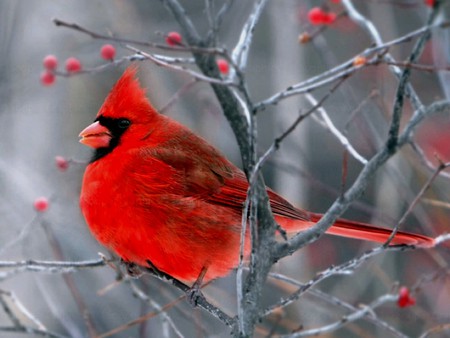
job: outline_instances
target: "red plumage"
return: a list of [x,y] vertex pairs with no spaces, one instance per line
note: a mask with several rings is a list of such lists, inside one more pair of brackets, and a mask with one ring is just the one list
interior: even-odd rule
[[[243,172],[225,158],[219,151],[181,124],[159,113],[151,106],[135,76],[135,69],[131,68],[126,71],[113,88],[98,113],[96,122],[81,132],[82,142],[96,149],[95,156],[86,169],[83,181],[80,202],[81,208],[90,229],[98,241],[127,261],[148,267],[148,260],[158,269],[178,279],[191,282],[196,280],[203,268],[207,268],[204,281],[223,276],[238,265],[242,207],[245,200],[248,184]],[[295,207],[274,192],[268,189],[271,206],[277,222],[289,233],[297,232],[309,227],[319,220],[321,216]],[[348,237],[383,242],[389,237],[391,230],[346,220],[338,220],[327,233]],[[399,232],[391,244],[412,244],[422,246],[433,246],[433,239],[421,235]]]

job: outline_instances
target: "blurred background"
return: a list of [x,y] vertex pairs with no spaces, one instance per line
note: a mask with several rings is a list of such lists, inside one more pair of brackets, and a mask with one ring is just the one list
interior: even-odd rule
[[[106,95],[126,66],[111,67],[100,73],[57,78],[56,83],[49,87],[41,85],[42,60],[48,53],[57,56],[62,70],[64,60],[73,56],[80,60],[85,69],[107,63],[99,55],[100,48],[105,42],[53,24],[53,17],[75,23],[102,34],[161,43],[168,32],[180,30],[178,25],[160,1],[78,0],[1,0],[0,9],[0,261],[15,261],[27,259],[81,261],[99,258],[97,252],[108,254],[90,235],[78,207],[81,178],[91,151],[78,143],[78,133],[93,120]],[[326,5],[330,11],[341,13],[344,8],[336,1],[270,0],[257,27],[249,58],[246,78],[252,101],[258,102],[294,84],[321,73],[357,55],[371,44],[369,36],[344,15],[322,31],[308,44],[299,44],[299,34],[319,30],[308,23],[307,14],[312,7]],[[129,282],[116,282],[116,272],[109,266],[64,275],[29,272],[0,277],[0,289],[14,294],[28,310],[50,331],[69,337],[86,337],[104,333],[154,310],[154,306],[136,297]],[[397,283],[411,287],[426,276],[417,295],[417,305],[406,310],[389,303],[377,311],[380,318],[407,335],[416,334],[450,321],[449,249],[443,246],[434,250],[384,254],[366,263],[352,275],[334,277],[320,284],[319,289],[355,306],[366,303],[387,292]],[[344,150],[333,134],[308,118],[285,141],[264,169],[266,183],[297,206],[323,213],[341,191]],[[363,68],[346,81],[323,106],[332,120],[362,156],[370,158],[384,142],[396,89],[397,82],[385,65]],[[193,129],[219,148],[236,164],[240,163],[239,151],[232,132],[208,84],[200,82],[190,86],[191,76],[154,65],[148,61],[139,64],[139,77],[155,107]],[[370,183],[364,196],[345,214],[346,218],[390,226],[399,220],[432,172],[426,168],[410,147],[404,147]],[[208,314],[190,306],[173,287],[148,276],[132,283],[160,306],[172,303],[167,313],[185,337],[229,336],[229,329]],[[273,270],[304,282],[331,265],[341,263],[369,249],[373,244],[325,236],[315,243],[277,264]],[[355,6],[374,23],[384,41],[389,41],[423,26],[430,10],[422,0],[355,1]],[[341,318],[348,311],[311,294],[267,319],[259,328],[258,334],[287,333],[299,327],[316,327]],[[438,66],[434,72],[413,71],[412,83],[424,105],[448,98],[450,88],[447,68],[450,60],[448,30],[436,30],[419,63]],[[415,208],[402,229],[434,236],[449,231],[449,178],[438,178]],[[269,107],[259,114],[259,145],[261,153],[309,106],[302,96],[295,96]],[[415,137],[431,161],[436,153],[444,161],[450,161],[449,116],[432,116],[419,127]],[[255,1],[235,1],[219,30],[219,44],[231,52]],[[229,278],[216,281],[204,290],[208,298],[232,315],[236,310],[235,277],[233,273]],[[166,317],[158,315],[144,322],[117,333],[115,337],[177,336]],[[329,335],[343,337],[388,337],[388,331],[362,320]],[[204,1],[181,1],[203,35],[208,29]],[[265,306],[296,289],[269,279]],[[346,186],[350,185],[363,166],[349,155]],[[413,45],[412,41],[392,48],[390,52],[399,61],[407,58]],[[39,196],[50,198],[50,208],[44,213],[36,213],[32,202]],[[69,168],[61,172],[55,164],[55,155],[70,159]],[[0,309],[0,328],[11,325],[5,312]],[[318,100],[330,90],[321,87],[312,93]],[[129,51],[116,44],[117,57],[131,55]],[[408,102],[405,107],[405,121],[413,113]],[[0,332],[0,337],[18,337],[24,335]],[[448,4],[439,19],[448,20]],[[172,54],[162,51],[142,49],[148,52]],[[212,1],[218,9],[223,1]],[[178,99],[172,96],[180,90]]]

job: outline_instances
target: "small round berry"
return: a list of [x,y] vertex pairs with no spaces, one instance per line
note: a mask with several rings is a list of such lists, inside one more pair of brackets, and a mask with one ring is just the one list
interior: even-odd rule
[[47,55],[43,60],[43,65],[45,69],[50,70],[54,70],[56,69],[58,64],[58,60],[56,56],[52,55]]
[[106,44],[102,46],[100,52],[102,58],[106,60],[113,60],[115,56],[116,52],[116,50],[114,46],[110,44]]
[[411,297],[408,287],[402,286],[399,290],[398,299],[397,303],[400,308],[401,306],[401,308],[410,306],[415,305],[416,301],[413,297]]
[[228,74],[229,70],[229,64],[227,60],[223,59],[219,59],[216,61],[220,72],[225,75]]
[[367,58],[363,56],[356,56],[353,61],[353,66],[361,66],[366,64],[367,62]]
[[69,165],[69,161],[63,157],[61,156],[56,156],[55,159],[55,163],[57,167],[60,171],[66,171],[68,169]]
[[169,32],[166,37],[166,43],[170,46],[172,46],[181,45],[182,39],[181,35],[177,32],[173,31],[174,32]]
[[328,12],[330,13],[324,13],[322,21],[323,24],[326,25],[332,24],[336,19],[336,14],[332,12]]
[[40,80],[43,86],[50,86],[55,82],[56,78],[53,72],[49,70],[45,70],[41,73]]
[[323,24],[324,15],[325,15],[324,11],[319,7],[315,7],[311,9],[310,9],[308,13],[308,18],[311,24],[314,25],[319,25]]
[[36,198],[33,205],[36,211],[40,212],[44,212],[48,209],[49,205],[49,202],[47,198],[45,197],[39,197],[37,198]]
[[435,3],[435,0],[424,0],[425,4],[426,5],[430,7],[433,7]]
[[74,57],[71,57],[66,60],[65,65],[66,70],[70,73],[75,73],[80,71],[82,67],[81,64],[81,63],[78,59]]

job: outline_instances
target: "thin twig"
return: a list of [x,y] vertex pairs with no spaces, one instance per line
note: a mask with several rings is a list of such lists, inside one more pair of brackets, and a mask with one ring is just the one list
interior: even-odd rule
[[179,88],[177,92],[173,94],[168,102],[162,107],[159,110],[160,113],[163,114],[173,106],[177,100],[179,100],[181,96],[194,87],[194,85],[198,83],[198,79],[195,78],[190,81],[186,83],[180,88]]
[[409,215],[417,204],[428,189],[434,181],[439,175],[440,172],[450,166],[450,163],[445,164],[441,163],[439,167],[435,171],[428,179],[414,199],[409,205],[407,209],[404,213],[400,219],[395,225],[393,229],[391,234],[384,244],[387,248],[392,241],[396,235],[398,231],[400,226],[403,225]]
[[287,335],[279,336],[282,338],[291,338],[313,336],[321,335],[338,330],[338,329],[347,325],[368,315],[370,316],[376,308],[384,304],[397,301],[398,295],[391,294],[387,294],[379,297],[370,303],[366,305],[361,305],[359,309],[355,311],[350,314],[344,316],[339,320],[327,325],[322,326],[314,329],[304,330]]
[[96,259],[98,260],[78,261],[47,261],[33,260],[11,261],[0,261],[0,269],[10,268],[20,268],[27,271],[35,271],[49,273],[65,273],[74,271],[79,269],[94,268],[107,265],[107,263],[114,261],[113,259],[105,261],[104,259]]
[[254,8],[248,18],[241,32],[238,42],[233,50],[232,55],[232,59],[242,73],[245,69],[247,64],[249,51],[250,51],[250,44],[251,44],[255,27],[258,22],[264,8],[268,0],[258,0]]
[[[346,76],[361,68],[361,66],[357,67],[353,67],[354,57],[351,57],[350,59],[318,75],[311,77],[306,80],[290,86],[266,99],[255,104],[255,110],[261,110],[270,105],[275,105],[285,98],[307,92],[334,81],[340,77]],[[442,23],[434,24],[427,27],[423,27],[407,34],[401,37],[382,44],[378,46],[372,47],[366,49],[358,55],[368,58],[372,55],[385,54],[390,47],[411,41],[414,38],[423,34],[430,29],[435,29],[439,28],[444,29],[450,26],[450,22],[446,22]],[[421,105],[415,103],[414,108],[418,109]],[[394,59],[389,59],[385,62],[394,62]],[[398,72],[396,72],[397,76],[402,71],[397,68]],[[372,64],[380,64],[379,60]],[[366,64],[369,65],[370,61]]]
[[[184,337],[180,330],[166,311],[163,311],[163,307],[150,297],[142,290],[137,286],[134,280],[128,280],[132,291],[138,298],[148,303],[149,304],[157,311],[161,314],[164,321],[167,322],[174,332],[177,337],[182,338]],[[173,301],[171,304],[174,305]]]
[[[201,308],[205,310],[228,326],[233,327],[235,323],[234,319],[220,309],[216,306],[208,302],[204,296],[201,295],[196,298],[196,305]],[[185,293],[191,292],[191,287],[182,282],[175,278],[161,271],[155,271],[151,268],[145,267],[140,267],[141,270],[156,277],[161,280],[169,282],[177,288]],[[205,286],[205,284],[202,285]]]
[[189,75],[193,76],[195,79],[215,84],[226,86],[235,86],[235,82],[228,80],[223,80],[206,76],[183,66],[180,66],[166,62],[150,54],[129,45],[126,45],[126,48],[138,54],[143,56],[158,65],[166,67],[173,70],[180,71]]
[[[404,334],[392,326],[387,322],[379,318],[374,312],[370,312],[363,318],[372,323],[378,327],[383,329],[393,336],[400,338],[408,338],[408,336]],[[315,289],[316,290],[310,290],[309,293],[325,301],[346,309],[352,312],[358,311],[358,308],[338,298],[331,295],[325,293],[319,290]]]
[[[333,123],[323,107],[321,105],[318,109],[318,115],[313,115],[313,119],[332,133],[338,140],[348,152],[350,154],[358,161],[364,165],[367,163],[367,159],[366,159],[356,151],[356,150],[351,144],[347,137],[342,134]],[[317,101],[312,94],[307,93],[305,96],[308,101],[313,105],[317,105]]]
[[29,320],[35,325],[36,325],[39,330],[46,331],[47,329],[22,303],[13,292],[8,291],[0,290],[0,301],[5,311],[12,322],[13,322],[14,326],[19,327],[23,325],[18,317],[14,313],[4,300],[2,296],[7,296],[10,300],[20,312],[21,315],[25,317]]
[[68,28],[88,35],[92,38],[121,43],[137,45],[149,47],[156,48],[169,51],[188,52],[193,52],[211,54],[216,54],[220,55],[224,54],[224,50],[219,48],[210,48],[191,46],[185,46],[181,45],[173,46],[145,41],[136,40],[134,39],[122,38],[101,34],[88,29],[76,23],[71,23],[55,18],[53,21],[55,25]]
[[[296,235],[291,239],[278,244],[275,250],[277,253],[276,260],[290,254],[305,245],[314,241],[331,226],[342,213],[349,207],[350,203],[357,199],[363,192],[370,179],[382,165],[384,165],[394,154],[387,144],[385,147],[381,148],[369,161],[364,167],[350,188],[343,195],[338,197],[330,207],[323,217],[312,227]],[[396,150],[399,149],[408,142],[414,130],[421,121],[427,116],[431,114],[450,110],[450,102],[444,101],[438,101],[427,107],[424,107],[416,111],[404,128],[398,139]]]
[[446,331],[450,331],[450,323],[445,323],[447,324],[440,324],[433,327],[427,330],[422,334],[421,334],[419,338],[427,338],[431,336],[431,335],[435,335],[436,333],[440,333]]
[[336,275],[346,275],[351,274],[360,266],[371,258],[389,251],[397,252],[416,249],[416,246],[401,245],[399,246],[393,246],[387,247],[379,246],[373,249],[367,251],[358,257],[352,259],[339,265],[331,267],[316,274],[316,276],[306,283],[302,284],[297,291],[293,293],[288,297],[280,300],[280,301],[264,310],[260,314],[261,318],[269,315],[273,312],[281,308],[283,308],[291,304],[298,299],[311,288],[324,280]]
[[32,327],[26,326],[16,327],[0,326],[0,332],[15,333],[19,333],[32,335],[37,336],[41,336],[49,338],[70,338],[70,337],[51,332],[52,331],[37,329]]

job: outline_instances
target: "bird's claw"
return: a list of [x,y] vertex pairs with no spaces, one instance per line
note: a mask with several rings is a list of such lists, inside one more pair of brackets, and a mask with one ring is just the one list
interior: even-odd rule
[[139,278],[143,273],[142,269],[137,265],[134,263],[130,262],[122,261],[126,268],[127,275],[133,278]]
[[205,298],[201,291],[198,285],[194,284],[190,289],[186,291],[186,294],[187,300],[192,307],[197,307],[198,303]]
[[203,267],[197,279],[194,283],[190,288],[190,289],[186,291],[186,294],[188,302],[194,307],[198,306],[199,301],[205,298],[201,292],[200,289],[202,285],[203,281],[203,279],[207,271],[207,267]]

